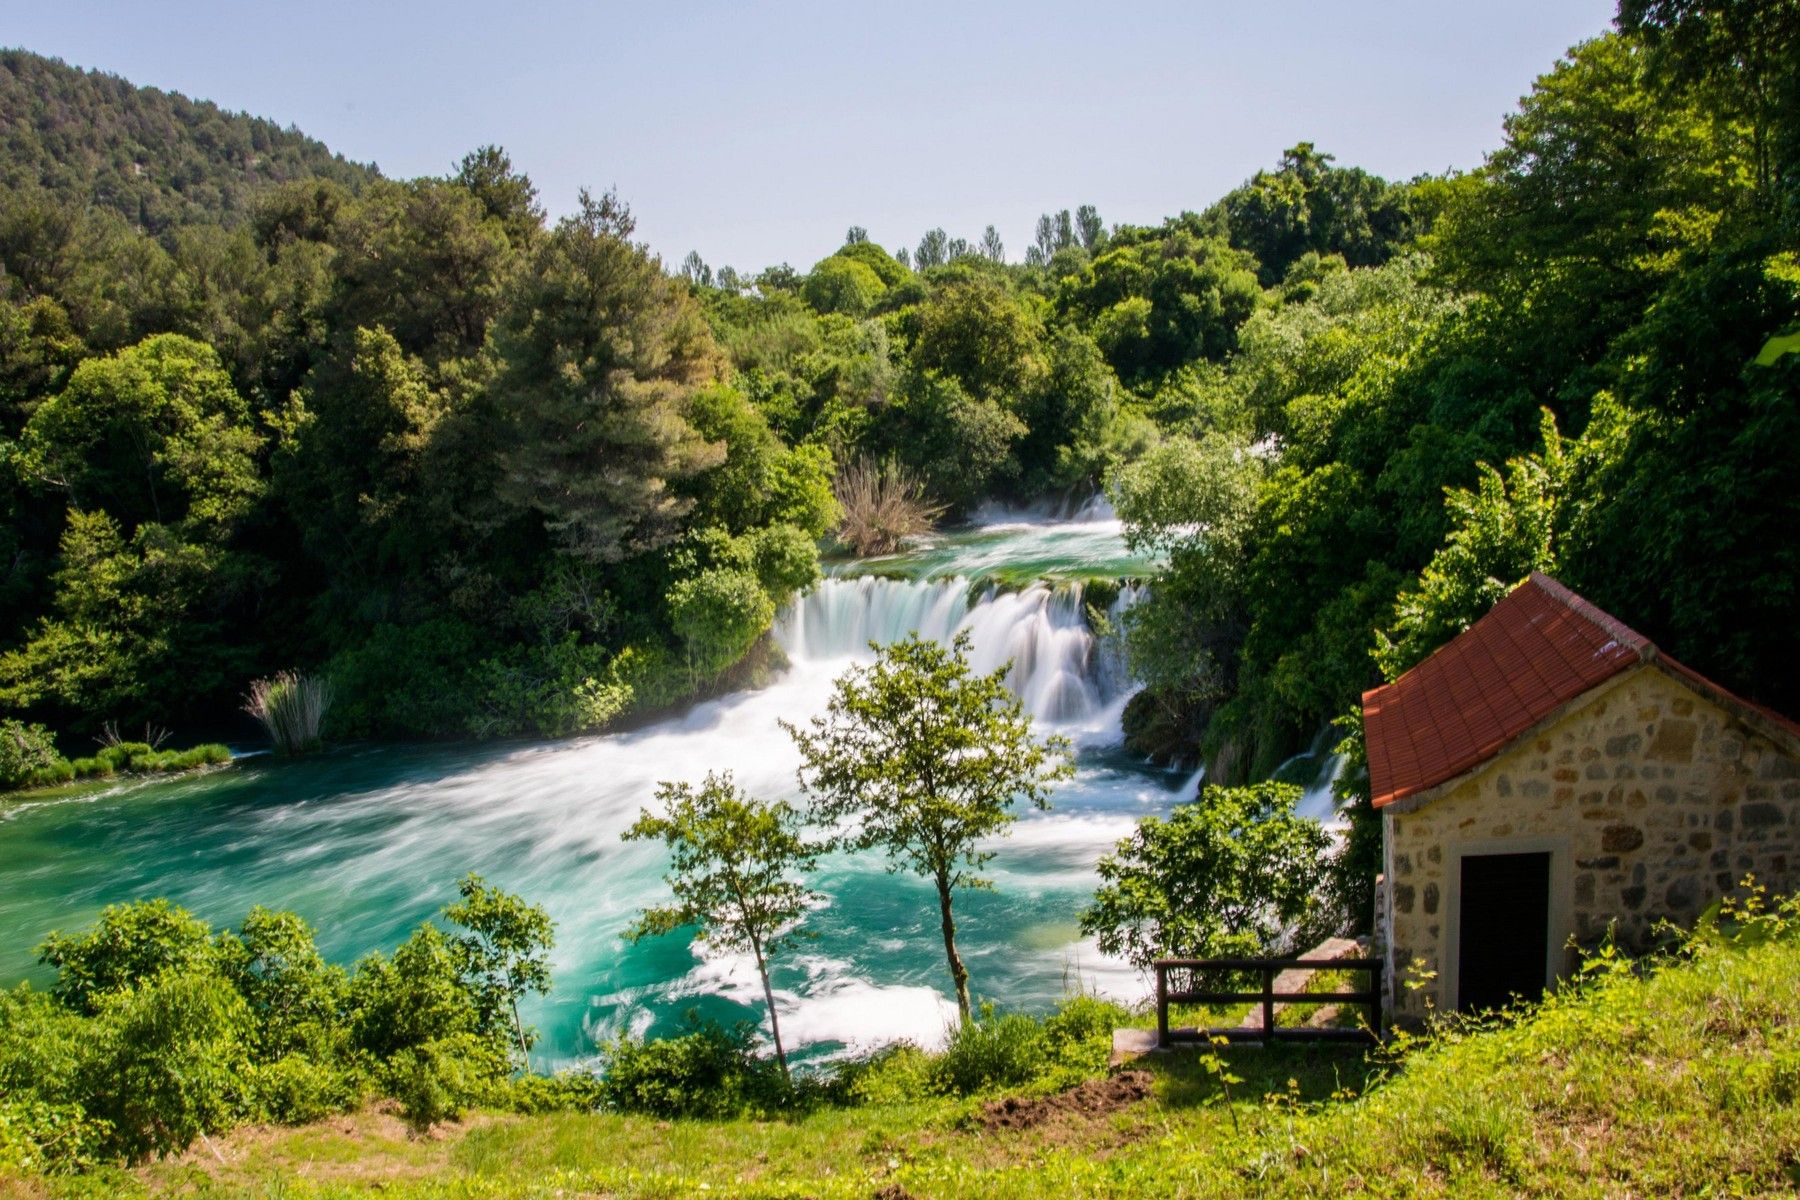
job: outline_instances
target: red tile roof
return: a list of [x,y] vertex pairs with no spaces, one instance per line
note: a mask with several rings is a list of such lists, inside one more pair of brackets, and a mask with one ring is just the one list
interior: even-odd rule
[[1739,698],[1667,656],[1644,637],[1542,573],[1534,573],[1477,622],[1391,684],[1364,693],[1364,725],[1374,806],[1379,808],[1454,779],[1488,759],[1563,706],[1625,669],[1655,661],[1706,696],[1791,736],[1800,738],[1800,725]]

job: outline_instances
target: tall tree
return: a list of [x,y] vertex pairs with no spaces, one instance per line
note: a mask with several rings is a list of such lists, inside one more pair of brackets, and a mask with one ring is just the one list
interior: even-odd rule
[[942,265],[949,261],[950,256],[949,252],[950,240],[945,230],[940,227],[928,231],[922,237],[914,254],[913,263],[920,270]]
[[560,222],[540,246],[496,337],[503,364],[493,389],[499,411],[511,424],[499,492],[503,503],[540,514],[554,538],[572,555],[590,561],[617,561],[632,552],[661,544],[674,535],[691,502],[678,495],[669,483],[720,462],[724,450],[701,439],[683,414],[693,390],[716,379],[721,363],[704,318],[684,288],[672,282],[645,249],[629,240],[635,226],[627,208],[611,194],[596,199],[584,191],[578,212]]
[[729,950],[749,950],[754,956],[765,999],[776,1056],[785,1077],[789,1073],[768,968],[769,959],[803,936],[798,924],[819,897],[803,881],[824,847],[806,837],[802,814],[785,801],[760,801],[735,785],[729,772],[718,775],[709,772],[702,787],[666,782],[658,785],[657,798],[665,811],[659,816],[645,810],[623,836],[627,840],[658,839],[668,846],[673,860],[666,880],[676,896],[673,904],[647,909],[626,936],[633,940],[695,926],[705,942]]
[[522,247],[540,232],[544,216],[535,186],[525,174],[514,171],[510,158],[501,147],[486,145],[471,152],[462,159],[453,181],[473,194],[489,217],[500,223],[514,247]]
[[1620,30],[1641,36],[1651,46],[1658,69],[1679,83],[1697,83],[1708,93],[1708,105],[1750,126],[1754,172],[1759,192],[1780,204],[1789,234],[1800,228],[1800,3],[1795,0],[1620,0],[1618,18]]
[[1099,250],[1105,238],[1105,227],[1096,207],[1092,205],[1082,205],[1076,210],[1075,217],[1076,232],[1081,246],[1091,254]]
[[968,661],[969,637],[961,633],[950,647],[914,636],[879,650],[872,666],[854,668],[839,679],[825,715],[813,719],[808,730],[782,723],[801,751],[800,784],[813,801],[815,819],[826,826],[848,825],[844,839],[855,848],[883,850],[894,870],[905,868],[930,880],[936,889],[945,951],[963,1023],[972,1014],[968,971],[957,946],[953,896],[957,889],[988,889],[993,884],[976,873],[995,856],[984,842],[1005,833],[1016,820],[1018,802],[1047,809],[1050,785],[1074,772],[1068,741],[1060,736],[1037,738],[1019,700],[1005,686],[1011,663],[989,674],[975,674]]
[[1005,247],[997,228],[990,223],[985,229],[980,244],[980,254],[994,263],[1005,263]]

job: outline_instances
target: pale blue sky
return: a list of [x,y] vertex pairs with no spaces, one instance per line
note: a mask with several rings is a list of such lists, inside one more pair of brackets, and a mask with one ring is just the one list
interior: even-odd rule
[[183,0],[0,0],[0,41],[289,123],[392,176],[445,173],[470,147],[496,141],[533,177],[552,213],[568,211],[580,186],[617,187],[639,216],[639,234],[672,261],[697,248],[710,263],[749,269],[784,260],[803,268],[836,247],[852,223],[888,246],[911,245],[933,224],[973,240],[992,221],[1018,260],[1040,211],[1094,202],[1108,222],[1145,222],[1205,205],[1303,138],[1351,163],[1396,178],[1476,164],[1500,139],[1502,117],[1567,47],[1608,27],[1613,0],[1289,0],[1153,4],[989,3],[642,3],[325,0],[288,4]]

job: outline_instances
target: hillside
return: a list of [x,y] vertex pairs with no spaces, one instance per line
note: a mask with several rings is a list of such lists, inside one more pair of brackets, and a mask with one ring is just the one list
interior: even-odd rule
[[355,186],[375,176],[374,168],[352,163],[293,128],[152,87],[140,87],[114,75],[72,67],[58,60],[16,49],[0,50],[0,186],[10,189],[38,186],[65,203],[93,204],[112,210],[153,235],[190,224],[235,224],[247,217],[256,194],[293,179],[324,178]]
[[[940,1100],[823,1110],[789,1121],[664,1121],[611,1114],[479,1115],[413,1139],[395,1117],[374,1110],[297,1129],[245,1128],[173,1161],[107,1179],[110,1190],[254,1195],[691,1196],[936,1197],[1342,1195],[1468,1196],[1789,1195],[1800,1180],[1800,1029],[1788,1000],[1800,992],[1800,949],[1791,927],[1777,939],[1753,946],[1704,945],[1646,978],[1605,959],[1584,993],[1563,993],[1513,1025],[1455,1035],[1415,1052],[1388,1076],[1353,1052],[1234,1050],[1234,1104],[1222,1104],[1217,1081],[1191,1056],[1146,1062],[1154,1080],[1117,1076],[1109,1087],[1089,1083],[1050,1101]],[[18,1183],[19,1195],[50,1195],[53,1185]],[[1147,1081],[1150,1098],[1132,1099]]]

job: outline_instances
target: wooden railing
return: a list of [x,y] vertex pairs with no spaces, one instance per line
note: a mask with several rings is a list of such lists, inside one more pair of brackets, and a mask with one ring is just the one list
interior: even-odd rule
[[[1382,1028],[1382,963],[1380,959],[1248,958],[1220,958],[1216,959],[1163,959],[1155,961],[1158,1046],[1166,1047],[1181,1042],[1206,1042],[1219,1037],[1232,1041],[1342,1041],[1379,1039]],[[1281,1027],[1275,1023],[1275,1004],[1348,1004],[1366,1007],[1366,1027]],[[1211,1028],[1170,1028],[1169,1011],[1171,1004],[1232,1005],[1244,1003],[1260,1005],[1261,1024]],[[1276,976],[1287,970],[1347,971],[1366,974],[1368,990],[1352,992],[1276,992]],[[1260,978],[1260,988],[1255,991],[1194,987],[1195,976],[1232,976],[1252,973]],[[1185,982],[1187,987],[1171,986],[1171,975],[1177,984]]]

